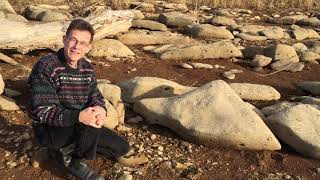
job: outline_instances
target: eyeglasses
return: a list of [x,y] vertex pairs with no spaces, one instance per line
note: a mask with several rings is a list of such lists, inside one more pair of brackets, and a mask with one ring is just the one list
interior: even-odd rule
[[84,41],[80,41],[73,37],[66,37],[68,38],[70,43],[72,46],[77,45],[80,47],[78,48],[84,48],[89,46],[91,44],[89,43]]

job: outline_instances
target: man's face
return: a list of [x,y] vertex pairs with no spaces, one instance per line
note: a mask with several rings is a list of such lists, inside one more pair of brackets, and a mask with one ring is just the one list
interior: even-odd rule
[[92,48],[90,40],[91,40],[91,35],[89,31],[73,30],[72,30],[70,34],[68,36],[64,36],[63,38],[64,48],[64,52],[66,57],[68,61],[72,62],[76,62],[80,59],[84,57],[86,53],[88,53],[91,49]]

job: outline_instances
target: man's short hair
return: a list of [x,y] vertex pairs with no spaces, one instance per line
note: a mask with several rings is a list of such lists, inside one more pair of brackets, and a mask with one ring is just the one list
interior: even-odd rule
[[95,33],[93,28],[91,24],[88,22],[82,19],[76,19],[72,21],[69,26],[66,32],[66,35],[69,36],[72,31],[75,30],[86,31],[90,32],[91,36],[90,42],[92,42],[94,34]]

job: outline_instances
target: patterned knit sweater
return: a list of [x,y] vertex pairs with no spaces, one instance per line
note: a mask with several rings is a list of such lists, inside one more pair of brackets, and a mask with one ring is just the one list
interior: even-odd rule
[[71,126],[79,122],[79,115],[80,111],[88,107],[97,106],[105,107],[104,99],[97,87],[96,75],[95,74],[92,65],[84,59],[80,59],[78,62],[77,69],[72,68],[68,66],[65,58],[63,49],[60,49],[57,53],[48,55],[42,58],[35,64],[29,77],[28,83],[31,85],[32,98],[31,107],[32,105],[31,114],[34,123],[40,123],[52,126]]

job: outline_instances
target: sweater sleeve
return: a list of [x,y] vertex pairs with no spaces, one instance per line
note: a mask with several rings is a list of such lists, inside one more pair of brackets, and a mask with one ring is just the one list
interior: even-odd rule
[[29,78],[29,83],[31,86],[32,99],[31,106],[31,111],[34,121],[51,126],[58,126],[62,127],[71,126],[78,122],[80,110],[67,109],[60,103],[59,99],[54,82],[46,72],[39,70],[43,68],[37,66],[31,74]]

